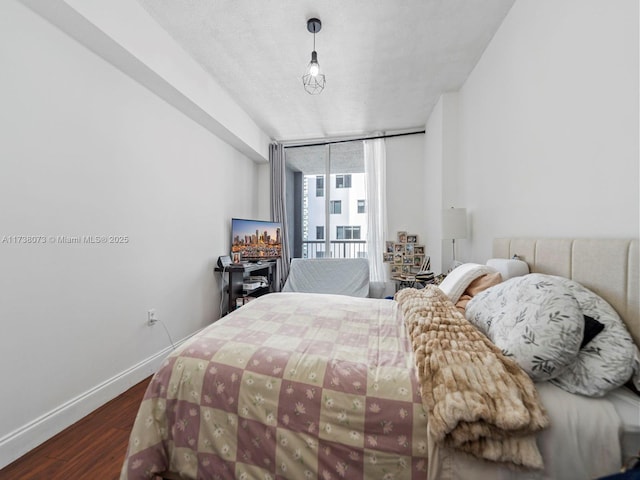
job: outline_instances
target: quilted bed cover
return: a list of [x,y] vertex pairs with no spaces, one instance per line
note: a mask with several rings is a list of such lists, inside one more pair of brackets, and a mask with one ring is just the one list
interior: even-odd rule
[[427,421],[419,394],[412,351],[396,301],[354,298],[340,295],[293,293],[277,293],[261,297],[205,329],[168,357],[149,385],[135,422],[121,480],[146,479],[159,472],[176,472],[184,479],[341,479],[425,479],[427,475]]
[[161,472],[169,478],[188,480],[197,479],[285,480],[314,479],[453,480],[471,478],[478,480],[580,480],[603,476],[619,469],[621,462],[619,435],[622,427],[614,406],[605,398],[591,398],[570,394],[547,382],[536,385],[551,420],[551,427],[538,434],[538,442],[545,465],[543,470],[526,471],[482,460],[438,444],[429,431],[420,396],[414,355],[397,301],[324,294],[276,293],[262,296],[197,334],[166,359],[147,388],[130,436],[128,452],[121,472],[121,480],[148,479]]

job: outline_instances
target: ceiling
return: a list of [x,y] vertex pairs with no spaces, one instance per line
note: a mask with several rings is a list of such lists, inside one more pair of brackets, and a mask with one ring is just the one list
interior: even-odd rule
[[[472,70],[515,0],[277,0],[137,0],[149,13],[236,101],[271,139],[287,141],[423,129],[430,113],[442,92],[458,90]],[[303,88],[301,79],[313,48],[313,35],[307,31],[306,20],[317,16],[322,22],[322,29],[316,36],[316,48],[321,69],[326,76],[326,89],[319,95],[309,95]]]

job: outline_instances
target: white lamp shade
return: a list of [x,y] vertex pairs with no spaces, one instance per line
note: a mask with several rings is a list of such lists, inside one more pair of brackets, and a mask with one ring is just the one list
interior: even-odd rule
[[443,210],[442,221],[442,239],[460,239],[467,238],[467,217],[466,208],[451,208]]

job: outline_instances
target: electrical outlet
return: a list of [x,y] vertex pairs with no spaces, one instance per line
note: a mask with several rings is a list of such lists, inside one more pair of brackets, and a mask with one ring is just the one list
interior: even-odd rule
[[150,326],[154,325],[158,320],[157,316],[156,311],[155,309],[151,309],[147,311],[148,315],[147,322],[149,326]]

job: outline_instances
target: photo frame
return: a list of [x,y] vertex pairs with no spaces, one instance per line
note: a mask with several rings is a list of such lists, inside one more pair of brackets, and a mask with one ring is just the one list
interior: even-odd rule
[[425,270],[425,264],[430,266],[429,257],[425,255],[425,245],[417,245],[418,239],[418,234],[409,234],[405,231],[398,231],[396,241],[385,241],[385,250],[383,253],[383,261],[390,264],[390,269],[391,277],[398,281],[402,281],[411,277],[420,270]]

